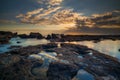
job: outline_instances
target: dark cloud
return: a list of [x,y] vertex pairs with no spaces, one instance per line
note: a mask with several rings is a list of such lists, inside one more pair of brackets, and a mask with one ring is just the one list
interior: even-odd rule
[[101,13],[115,10],[119,10],[120,8],[120,0],[108,0],[110,1],[104,0],[74,0],[76,1],[72,0],[65,0],[63,4],[63,6],[71,8],[74,8],[74,10],[80,12],[84,13],[84,14],[89,16],[93,14],[94,13]]
[[92,19],[91,20],[95,22],[95,26],[99,26],[97,27],[102,26],[107,26],[105,27],[111,26],[109,27],[113,26],[114,29],[114,26],[118,26],[120,29],[120,11],[111,11],[113,12],[109,12],[102,14],[94,14]]
[[74,33],[81,34],[85,34],[89,35],[90,34],[94,35],[99,34],[103,34],[110,35],[108,34],[115,35],[119,34],[120,36],[120,28],[100,28],[96,27],[92,28],[88,27],[82,27],[80,28],[72,28],[66,31],[66,33]]
[[92,16],[82,20],[81,19],[77,19],[76,22],[76,28],[70,30],[70,31],[84,33],[91,33],[98,34],[96,33],[103,34],[120,34],[120,11],[116,10],[117,11],[108,12],[101,14],[93,14]]
[[[76,29],[71,31],[75,31],[79,32],[98,33],[112,33],[116,32],[118,33],[119,28],[120,30],[120,0],[108,0],[110,1],[104,0],[23,0],[25,1],[21,0],[0,0],[0,19],[3,20],[2,23],[9,23],[13,21],[19,21],[22,23],[32,24],[49,25],[56,25],[65,24],[64,26],[72,23],[73,24],[75,28],[73,29]],[[8,20],[13,20],[11,21],[6,21]]]

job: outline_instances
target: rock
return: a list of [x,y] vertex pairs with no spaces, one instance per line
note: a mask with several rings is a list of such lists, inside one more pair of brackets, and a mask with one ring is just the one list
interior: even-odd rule
[[22,42],[18,41],[15,43],[19,43],[18,44]]
[[50,43],[46,45],[42,45],[43,50],[44,49],[48,49],[57,47],[57,44],[53,43]]
[[35,80],[39,79],[40,80],[45,80],[41,78],[41,75],[40,77],[36,77],[36,74],[35,76],[31,73],[31,69],[34,68],[38,67],[36,66],[41,66],[43,61],[42,60],[38,60],[34,59],[36,60],[30,59],[28,59],[23,56],[15,55],[9,55],[5,54],[7,55],[3,55],[1,56],[0,54],[0,80],[15,80],[13,79],[20,80]]
[[38,33],[31,32],[29,35],[29,38],[33,38],[42,39],[43,38],[42,34]]
[[60,39],[64,37],[64,34],[56,34],[52,33],[51,35],[47,35],[46,39],[48,39],[59,40],[59,39],[63,40],[64,39]]
[[106,76],[96,77],[96,80],[118,80],[112,76],[108,75],[110,76]]
[[[40,68],[41,67],[43,62],[35,62],[33,65],[31,69],[31,72],[34,76],[40,76],[40,74],[42,74],[40,70],[42,70]],[[40,69],[40,70],[39,69]]]
[[51,63],[47,72],[48,80],[71,80],[77,73],[77,72],[79,69],[77,66],[73,65],[60,63],[58,62],[53,62],[55,63]]
[[14,33],[7,31],[0,31],[0,44],[4,44],[9,43],[9,40],[17,34],[14,34]]
[[120,52],[120,48],[118,51]]
[[2,57],[1,61],[1,65],[2,64],[6,66],[9,66],[20,61],[21,60],[20,56],[16,55],[10,55]]
[[64,55],[62,54],[57,54],[57,56],[62,57]]
[[47,73],[46,73],[48,69],[39,67],[33,67],[35,68],[31,68],[33,69],[31,70],[33,75],[37,77],[41,80],[42,79],[43,80],[47,80]]
[[52,36],[51,35],[47,35],[46,39],[49,39],[47,40],[52,39]]
[[17,35],[21,38],[28,38],[28,35],[24,34]]

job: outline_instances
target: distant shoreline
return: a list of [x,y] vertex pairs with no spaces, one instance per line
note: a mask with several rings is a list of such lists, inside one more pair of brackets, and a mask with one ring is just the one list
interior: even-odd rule
[[46,35],[48,36],[43,36],[41,33],[37,32],[32,32],[29,34],[23,34],[13,33],[9,31],[0,31],[0,44],[8,43],[10,39],[14,37],[27,38],[32,38],[41,39],[45,39],[49,40],[53,42],[58,42],[73,41],[85,41],[83,40],[91,41],[91,40],[95,42],[95,43],[100,41],[103,40],[108,40],[106,39],[115,40],[120,40],[120,35],[72,35],[58,34],[53,33],[51,34]]

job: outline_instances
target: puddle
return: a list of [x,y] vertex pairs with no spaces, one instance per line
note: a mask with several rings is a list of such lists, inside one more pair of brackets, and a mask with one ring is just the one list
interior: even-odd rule
[[44,63],[47,64],[45,63],[50,63],[54,61],[58,61],[62,63],[69,64],[69,61],[65,60],[59,59],[55,56],[57,56],[57,53],[55,52],[49,52],[41,51],[41,52],[37,54],[33,54],[28,57],[28,58],[35,59],[41,59],[45,61]]
[[82,69],[80,69],[77,74],[72,80],[95,80],[93,76],[93,75]]
[[[48,69],[51,62],[58,61],[62,63],[69,64],[69,61],[65,60],[59,59],[55,56],[57,56],[57,53],[55,52],[49,52],[41,51],[41,52],[37,54],[33,54],[28,57],[30,59],[42,59],[43,60],[43,64],[40,66],[35,67],[31,70],[34,75],[36,76],[40,76],[41,75],[45,77],[48,77],[46,75],[48,74],[46,74]],[[41,74],[41,72],[42,72],[42,73]]]

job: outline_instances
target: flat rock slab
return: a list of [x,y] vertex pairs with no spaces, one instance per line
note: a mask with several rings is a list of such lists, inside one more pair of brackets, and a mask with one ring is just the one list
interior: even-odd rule
[[[115,58],[104,54],[89,48],[85,46],[70,44],[64,44],[66,43],[61,44],[61,47],[57,47],[57,44],[55,43],[49,43],[51,44],[33,46],[23,47],[19,49],[17,49],[13,51],[8,52],[4,54],[0,54],[0,80],[15,80],[13,79],[20,80],[72,80],[72,78],[76,77],[79,70],[82,69],[88,72],[92,75],[95,80],[120,80],[120,62]],[[42,65],[44,61],[41,59],[33,59],[27,58],[31,55],[33,54],[37,54],[41,51],[55,52],[57,53],[55,57],[59,60],[50,63],[48,67],[48,69],[42,69],[41,66]],[[42,74],[43,73],[45,74]]]

